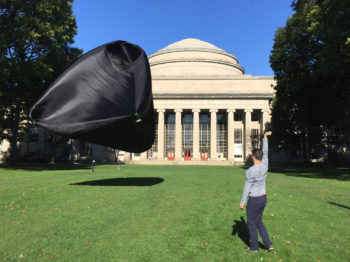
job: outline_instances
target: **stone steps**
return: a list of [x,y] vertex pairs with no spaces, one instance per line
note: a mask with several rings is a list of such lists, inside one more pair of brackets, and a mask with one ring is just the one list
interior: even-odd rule
[[227,161],[199,161],[193,160],[189,161],[177,160],[172,161],[170,160],[133,160],[127,163],[134,164],[153,165],[214,165],[227,166],[236,165],[240,166],[245,164],[243,162],[239,162]]

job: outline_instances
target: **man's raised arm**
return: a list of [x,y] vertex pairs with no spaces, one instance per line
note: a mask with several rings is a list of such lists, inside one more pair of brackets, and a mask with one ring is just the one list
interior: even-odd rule
[[262,149],[263,153],[262,162],[263,163],[266,165],[268,165],[268,140],[267,138],[273,133],[270,131],[266,132],[265,132],[262,145]]

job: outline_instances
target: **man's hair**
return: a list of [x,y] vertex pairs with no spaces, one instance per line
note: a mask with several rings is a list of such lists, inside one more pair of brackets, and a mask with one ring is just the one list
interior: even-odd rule
[[261,162],[263,155],[263,153],[261,149],[254,149],[252,153],[252,154],[255,158],[256,160],[260,160]]

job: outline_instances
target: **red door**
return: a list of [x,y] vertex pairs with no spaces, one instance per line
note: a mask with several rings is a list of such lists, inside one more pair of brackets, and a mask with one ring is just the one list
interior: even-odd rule
[[175,156],[175,150],[168,150],[167,155],[168,160],[174,160]]
[[203,161],[207,161],[208,159],[208,151],[206,150],[202,150],[201,153],[201,160]]
[[185,150],[184,153],[184,160],[189,161],[187,160],[191,160],[191,150]]

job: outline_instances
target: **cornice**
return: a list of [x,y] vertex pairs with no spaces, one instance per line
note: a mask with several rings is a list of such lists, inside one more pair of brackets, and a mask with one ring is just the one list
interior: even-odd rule
[[153,98],[156,99],[210,99],[262,99],[272,99],[274,95],[271,93],[219,93],[221,94],[215,93],[208,93],[204,94],[192,93],[183,94],[185,93],[180,94],[176,93],[153,93]]
[[185,58],[180,58],[176,59],[172,59],[150,62],[150,67],[162,64],[167,64],[183,62],[187,63],[196,62],[202,62],[207,63],[218,64],[227,65],[235,68],[239,70],[244,74],[245,72],[244,68],[238,64],[237,64],[222,60],[218,60],[201,58],[189,58],[191,59]]
[[241,75],[235,75],[237,76],[231,75],[174,75],[152,75],[152,80],[275,80],[273,76],[261,76]]

